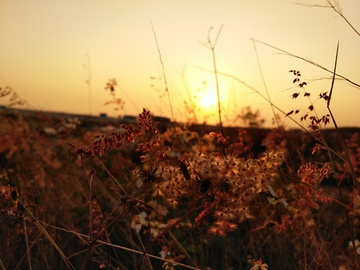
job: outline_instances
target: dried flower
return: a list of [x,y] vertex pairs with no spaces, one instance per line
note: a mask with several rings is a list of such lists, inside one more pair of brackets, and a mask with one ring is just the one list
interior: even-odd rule
[[262,259],[258,259],[260,260],[253,260],[253,264],[254,264],[252,268],[249,270],[268,270],[268,265],[265,263],[263,263]]

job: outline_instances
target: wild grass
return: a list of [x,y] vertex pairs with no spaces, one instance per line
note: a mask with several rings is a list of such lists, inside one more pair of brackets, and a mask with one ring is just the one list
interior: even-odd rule
[[[64,125],[64,119],[50,118],[43,114],[29,117],[15,110],[5,109],[0,112],[0,269],[115,269],[338,269],[359,269],[359,220],[360,199],[359,188],[360,144],[358,132],[345,133],[338,127],[331,108],[332,93],[336,90],[336,78],[349,79],[336,73],[338,46],[329,90],[314,98],[299,70],[289,70],[294,77],[292,81],[297,87],[291,98],[297,99],[304,98],[310,103],[304,111],[297,108],[287,113],[271,100],[269,93],[265,96],[242,80],[231,75],[223,73],[216,68],[215,45],[209,38],[209,45],[212,52],[215,75],[233,78],[254,91],[273,108],[278,127],[271,130],[260,130],[259,114],[244,110],[254,123],[253,129],[227,129],[222,126],[220,108],[219,118],[220,131],[206,132],[203,127],[194,130],[189,126],[172,123],[162,128],[154,120],[150,111],[144,109],[138,116],[136,123],[121,123],[113,130],[101,133],[97,127],[104,124],[83,120],[75,125]],[[14,90],[8,87],[0,89],[0,97],[9,97],[12,104],[22,104]],[[284,130],[279,114],[297,123],[299,130],[295,132]],[[124,105],[115,95],[117,80],[109,80],[106,87],[116,105]],[[329,113],[322,116],[317,114],[317,102],[323,102]],[[45,134],[44,126],[51,126],[57,134]],[[333,122],[336,132],[326,129]],[[256,49],[255,43],[266,44],[253,40]]]
[[[150,113],[145,110],[139,115],[137,124],[123,124],[116,130],[100,135],[85,129],[81,136],[73,136],[73,130],[63,131],[55,136],[46,135],[31,127],[35,123],[14,112],[3,112],[2,130],[3,134],[2,162],[1,211],[3,234],[1,261],[5,269],[40,268],[51,268],[51,263],[57,261],[61,269],[94,269],[98,268],[143,269],[156,269],[162,267],[169,269],[251,269],[271,268],[282,269],[350,269],[357,266],[357,255],[355,247],[357,242],[358,193],[347,166],[348,159],[343,155],[346,150],[354,166],[359,162],[357,134],[347,140],[345,150],[326,143],[326,134],[314,134],[322,127],[320,122],[310,123],[310,132],[321,144],[308,149],[307,141],[299,142],[299,149],[291,149],[293,142],[282,129],[272,130],[263,140],[262,150],[255,152],[250,148],[254,139],[244,130],[240,131],[234,141],[215,132],[204,134],[181,127],[170,127],[164,132],[160,132]],[[321,183],[336,181],[334,189]],[[63,148],[68,144],[71,155]],[[313,150],[311,155],[304,153]]]
[[222,120],[221,105],[220,93],[219,80],[219,76],[217,66],[215,51],[216,46],[223,27],[223,25],[222,25],[219,30],[214,41],[212,41],[210,35],[212,28],[209,29],[207,40],[207,43],[203,44],[204,46],[210,50],[211,50],[212,56],[213,68],[214,72],[215,82],[217,97],[218,115],[220,132],[223,136],[224,135],[223,124]]

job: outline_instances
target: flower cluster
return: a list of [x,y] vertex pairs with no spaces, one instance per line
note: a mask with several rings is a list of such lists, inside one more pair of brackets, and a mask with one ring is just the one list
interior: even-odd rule
[[253,260],[253,267],[249,270],[266,270],[268,269],[268,265],[261,260],[263,259],[258,259],[260,260]]
[[155,123],[153,123],[152,118],[150,112],[145,110],[141,113],[138,118],[138,125],[124,125],[126,124],[121,125],[119,129],[112,131],[108,133],[95,136],[93,143],[92,152],[101,156],[109,149],[120,149],[124,146],[130,143],[135,141],[135,139],[141,135],[145,135],[146,131],[151,131],[152,137],[147,139],[147,142],[138,145],[138,150],[146,152],[154,146],[159,145],[159,141],[158,130]]
[[317,190],[320,183],[329,176],[333,172],[330,166],[327,162],[321,166],[310,162],[301,165],[297,173],[298,175],[299,182],[294,184],[288,184],[286,188],[287,189],[286,193],[289,201],[289,207],[287,207],[288,213],[282,216],[281,222],[274,227],[274,231],[278,233],[282,233],[289,229],[293,230],[296,227],[300,231],[313,226],[315,223],[312,211],[319,208],[319,203],[329,203],[331,199]]
[[[309,100],[310,104],[307,109],[308,111],[302,117],[301,115],[300,121],[310,120],[310,124],[308,127],[313,131],[319,130],[320,129],[330,123],[330,114],[327,114],[320,117],[315,112],[314,114],[315,110],[314,104],[316,100],[315,101],[311,101],[310,96],[311,98],[311,93],[307,91],[306,92],[305,86],[307,86],[307,83],[305,81],[301,81],[301,75],[300,71],[296,70],[290,70],[289,72],[294,73],[292,74],[296,77],[293,80],[293,84],[297,83],[299,88],[303,91],[303,96],[307,98]],[[321,94],[320,92],[318,99],[322,99],[328,103],[329,97],[326,92],[322,92]],[[294,109],[296,110],[292,110],[285,115],[289,116],[293,114],[297,114],[301,111],[298,109]],[[296,92],[292,94],[292,99],[296,99],[300,96],[300,92]]]
[[141,213],[134,216],[131,223],[131,228],[133,229],[138,233],[140,233],[142,229],[149,229],[152,236],[154,237],[158,236],[160,230],[164,229],[166,225],[157,221],[150,221],[148,216],[146,212],[141,212]]
[[180,166],[176,166],[170,165],[159,167],[156,173],[156,177],[157,181],[153,181],[152,192],[153,197],[160,197],[171,206],[176,207],[181,200],[199,202],[201,211],[195,220],[200,226],[205,226],[208,232],[218,235],[224,235],[228,232],[236,228],[238,223],[240,223],[247,218],[251,218],[251,204],[257,195],[262,192],[268,192],[266,186],[270,184],[272,180],[277,173],[277,168],[283,161],[284,157],[282,152],[270,152],[258,159],[253,159],[245,160],[230,156],[225,156],[213,153],[209,154],[199,153],[192,157],[182,161]]

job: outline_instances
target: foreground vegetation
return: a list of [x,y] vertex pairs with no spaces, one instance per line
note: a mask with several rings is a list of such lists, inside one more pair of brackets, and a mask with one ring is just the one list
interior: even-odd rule
[[[323,137],[315,137],[300,131],[248,129],[225,129],[229,136],[214,132],[203,132],[203,128],[170,125],[160,131],[147,110],[139,115],[137,124],[121,124],[111,131],[100,132],[99,127],[110,123],[105,122],[91,126],[61,118],[55,119],[40,113],[32,118],[23,117],[19,112],[4,109],[1,113],[1,183],[0,204],[1,232],[1,264],[3,269],[51,269],[56,261],[58,269],[201,269],[274,269],[358,269],[358,244],[359,193],[352,181],[350,165],[344,158],[344,152],[338,145],[336,131],[324,131]],[[346,150],[355,169],[360,161],[359,134],[357,130],[347,130],[346,135]],[[56,130],[57,134],[46,134],[43,129],[50,126]]]

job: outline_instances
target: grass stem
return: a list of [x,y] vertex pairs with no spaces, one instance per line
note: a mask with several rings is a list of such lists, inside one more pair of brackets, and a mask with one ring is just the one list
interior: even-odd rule
[[172,121],[174,121],[174,116],[172,104],[171,98],[167,81],[167,77],[166,76],[164,63],[163,63],[161,51],[159,45],[157,38],[157,36],[153,25],[151,21],[151,23],[152,29],[155,41],[156,42],[157,48],[158,53],[160,62],[162,67],[163,77],[165,86],[165,90],[167,94],[170,108],[171,111]]

